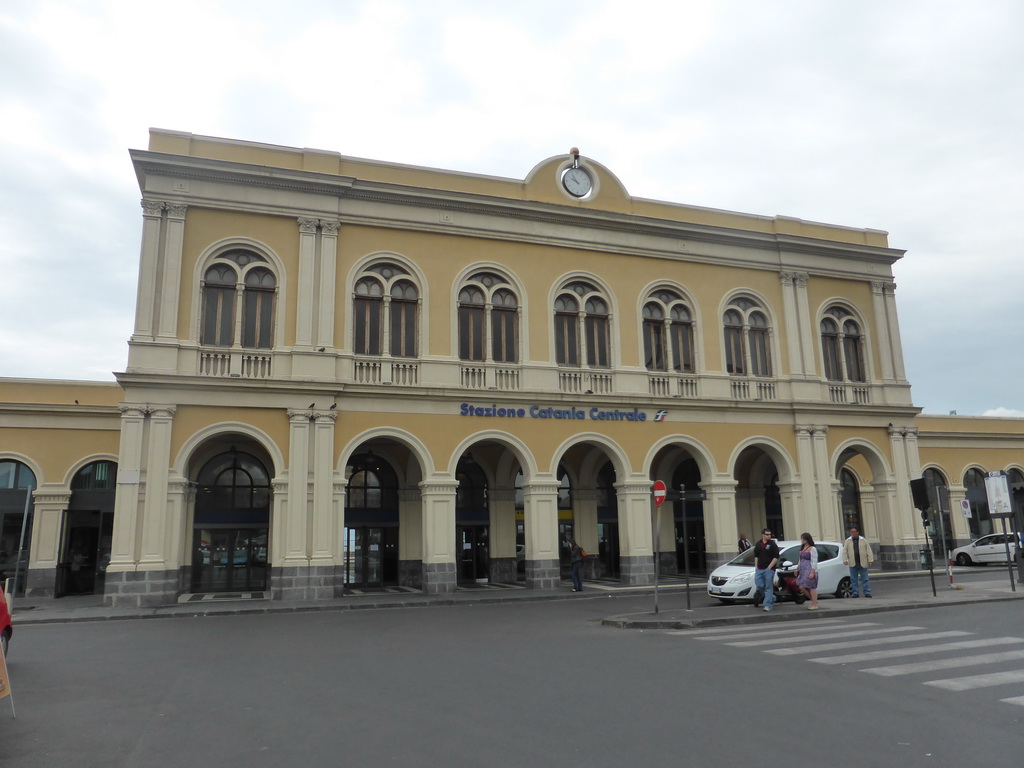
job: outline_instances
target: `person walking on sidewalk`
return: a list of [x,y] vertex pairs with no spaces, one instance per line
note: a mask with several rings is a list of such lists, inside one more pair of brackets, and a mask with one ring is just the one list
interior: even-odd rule
[[582,563],[584,558],[582,549],[577,543],[574,538],[569,538],[568,542],[570,549],[571,574],[573,586],[572,592],[578,592],[582,591],[581,572]]
[[765,612],[770,612],[775,601],[774,590],[774,583],[775,569],[780,553],[777,543],[773,540],[771,531],[766,528],[762,532],[761,538],[754,546],[755,570],[755,589],[760,591],[763,596]]
[[852,592],[852,598],[858,598],[862,589],[865,598],[872,598],[870,585],[869,566],[875,561],[869,541],[861,535],[856,527],[851,527],[850,536],[844,543],[843,556],[843,563],[849,567]]
[[810,533],[804,532],[801,536],[801,549],[799,555],[798,573],[796,581],[797,585],[811,600],[808,610],[818,610],[818,552]]

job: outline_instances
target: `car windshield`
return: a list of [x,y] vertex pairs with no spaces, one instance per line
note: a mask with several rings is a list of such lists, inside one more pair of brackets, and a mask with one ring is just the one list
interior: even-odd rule
[[750,548],[734,557],[728,564],[742,566],[753,566],[754,562],[754,549]]

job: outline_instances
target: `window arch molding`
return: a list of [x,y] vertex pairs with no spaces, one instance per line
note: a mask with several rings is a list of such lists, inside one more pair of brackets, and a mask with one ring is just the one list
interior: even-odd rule
[[[607,362],[602,365],[591,365],[588,361],[588,327],[582,328],[578,335],[578,363],[576,367],[594,367],[612,369],[619,367],[621,363],[621,352],[619,342],[618,304],[615,295],[608,284],[591,273],[575,272],[565,274],[552,283],[549,291],[547,305],[549,312],[548,333],[551,362],[558,362],[558,334],[555,326],[553,314],[558,311],[555,306],[561,296],[573,296],[577,302],[577,310],[585,320],[587,316],[587,303],[594,300],[601,300],[605,306]],[[581,293],[577,285],[587,285],[591,289]],[[574,365],[570,363],[557,363],[561,365]]]
[[[733,291],[725,296],[719,307],[718,320],[720,330],[719,337],[723,370],[730,376],[750,376],[770,378],[778,378],[781,358],[778,346],[778,322],[771,304],[758,292],[746,288]],[[739,328],[737,335],[741,337],[742,349],[730,349],[728,340],[731,334],[729,328]],[[730,312],[739,314],[740,326],[732,326],[727,323],[727,316]],[[763,334],[764,361],[758,362],[758,347],[760,340],[756,337]],[[757,324],[758,315],[762,316],[766,325]],[[754,328],[756,336],[750,333]],[[763,367],[766,361],[768,370]],[[743,357],[737,359],[737,353]],[[737,367],[741,361],[743,367]]]
[[102,453],[100,454],[93,454],[79,460],[70,466],[64,477],[64,485],[69,488],[75,477],[87,466],[101,462],[111,462],[118,465],[119,457],[115,454]]
[[[287,314],[286,299],[288,294],[287,273],[283,262],[273,249],[260,241],[248,237],[239,236],[222,239],[206,247],[196,261],[193,276],[193,298],[190,319],[190,342],[200,345],[202,338],[204,283],[208,270],[217,265],[229,266],[236,272],[236,284],[245,286],[247,276],[259,269],[266,269],[272,274],[275,284],[273,315],[271,326],[271,342],[274,347],[282,345],[284,323],[283,319]],[[241,266],[228,256],[237,251],[247,251],[258,257]],[[241,338],[235,340],[235,344],[241,344]]]
[[[377,251],[363,257],[356,262],[348,273],[345,284],[344,317],[346,331],[338,337],[344,338],[344,350],[356,355],[356,329],[357,319],[354,299],[359,283],[366,278],[377,279],[381,284],[385,294],[390,295],[391,288],[404,281],[411,283],[416,292],[415,343],[415,358],[422,358],[428,354],[429,326],[429,289],[425,275],[412,260],[397,252]],[[398,270],[394,275],[386,276],[374,271],[389,266]],[[413,355],[403,355],[409,359]]]
[[[494,262],[477,262],[461,270],[454,276],[449,306],[452,317],[450,339],[452,357],[460,359],[459,317],[459,296],[463,289],[473,283],[472,277],[481,273],[491,273],[508,282],[506,288],[513,293],[517,302],[518,322],[518,342],[517,365],[531,359],[529,347],[529,333],[525,331],[529,326],[529,305],[528,296],[524,285],[511,271]],[[491,291],[491,295],[501,288],[496,285]]]
[[[698,303],[693,295],[679,282],[662,280],[650,283],[640,292],[636,309],[639,365],[650,371],[662,371],[676,373],[696,373],[704,369],[704,352],[702,336],[702,321]],[[657,359],[648,360],[647,350],[651,348],[652,341],[647,332],[650,321],[658,319],[654,317],[646,318],[645,313],[650,305],[655,305],[662,311],[661,319],[667,328],[664,340],[664,367],[650,367],[649,363],[657,366]],[[690,327],[689,342],[691,346],[689,371],[686,365],[676,366],[676,359],[683,363],[682,346],[673,343],[672,330],[683,318],[675,315],[684,307],[689,316],[688,323]]]
[[[858,308],[847,300],[839,298],[832,298],[822,303],[817,314],[816,330],[820,342],[817,350],[821,360],[820,371],[827,381],[865,383],[872,380],[871,349],[867,322]],[[850,322],[856,325],[857,335],[855,340],[848,335]],[[826,334],[826,325],[833,327],[833,333]]]

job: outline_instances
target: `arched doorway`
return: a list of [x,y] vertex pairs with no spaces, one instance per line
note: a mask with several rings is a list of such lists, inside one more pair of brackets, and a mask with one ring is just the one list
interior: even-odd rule
[[16,578],[13,591],[15,595],[24,595],[29,558],[34,502],[32,494],[37,484],[35,473],[25,464],[14,459],[0,460],[0,583],[9,578]]
[[456,553],[459,584],[486,583],[490,578],[489,544],[489,527],[490,521],[488,488],[486,475],[468,451],[459,461],[456,472],[458,484],[456,492]]
[[973,467],[965,473],[963,482],[965,489],[965,496],[971,511],[971,516],[968,521],[971,538],[975,539],[993,532],[993,526],[989,511],[988,500],[983,471]]
[[776,540],[784,540],[787,535],[781,492],[779,485],[780,476],[775,461],[763,448],[748,445],[737,457],[734,473],[737,482],[736,495],[737,523],[740,531],[749,531],[756,537],[764,527],[768,527]]
[[[707,568],[706,557],[706,544],[703,500],[690,497],[700,493],[701,474],[695,458],[689,457],[680,462],[673,473],[671,491],[676,492],[669,497],[675,498],[673,511],[675,532],[677,572],[681,574],[686,572],[687,562],[691,573],[705,574]],[[677,497],[680,488],[684,488],[687,495],[685,502]]]
[[265,590],[268,582],[268,543],[271,488],[269,473],[264,465],[255,455],[232,448],[208,460],[198,472],[192,543],[191,592],[196,593],[215,593]]
[[117,463],[102,459],[86,465],[77,472],[71,481],[71,495],[65,518],[55,596],[83,594],[102,594],[111,553],[116,485]]
[[348,482],[346,495],[344,544],[345,548],[344,582],[347,588],[380,588],[399,584],[399,508],[397,475],[389,463],[371,451],[353,455],[346,466],[345,476]]

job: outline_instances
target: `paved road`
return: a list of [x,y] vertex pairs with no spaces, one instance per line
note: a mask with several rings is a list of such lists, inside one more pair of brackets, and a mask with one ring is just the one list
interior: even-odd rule
[[[1020,601],[957,604],[953,610],[915,610],[850,617],[823,615],[812,621],[734,626],[701,635],[673,630],[623,630],[601,625],[608,615],[646,611],[650,595],[628,597],[466,604],[429,608],[203,616],[164,621],[84,621],[20,626],[9,662],[19,719],[10,720],[0,700],[0,746],[3,768],[103,766],[140,768],[200,764],[236,766],[523,766],[686,764],[706,766],[763,764],[765,759],[789,765],[855,764],[845,756],[860,750],[873,765],[928,766],[961,764],[1018,765],[1022,707],[1002,700],[1024,694],[1024,683],[1012,682],[965,691],[925,683],[989,672],[992,666],[884,676],[866,669],[927,660],[934,656],[824,664],[814,659],[862,651],[1024,636]],[[1015,642],[1000,646],[935,652],[935,658],[1017,650]],[[788,654],[768,652],[855,640],[857,647]],[[968,633],[868,646],[866,640],[950,632]],[[736,646],[735,642],[764,639],[796,629],[789,639],[760,646]],[[709,605],[701,610],[739,613],[752,609]],[[1004,661],[1013,669],[1024,669],[1024,662]]]

